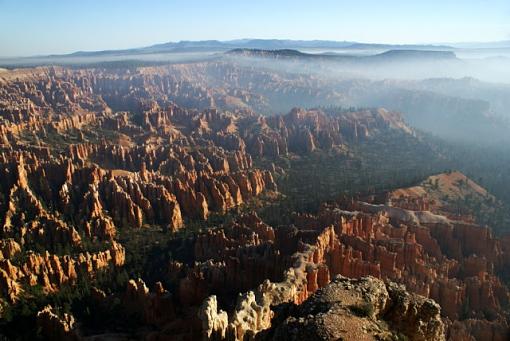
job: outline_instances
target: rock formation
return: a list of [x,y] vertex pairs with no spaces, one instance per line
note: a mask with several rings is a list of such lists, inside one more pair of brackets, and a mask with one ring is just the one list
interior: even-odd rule
[[433,300],[427,299],[415,294],[408,293],[404,288],[393,283],[386,284],[382,281],[371,277],[366,277],[356,280],[337,276],[326,286],[316,292],[301,305],[296,308],[281,324],[274,325],[267,338],[271,337],[275,340],[385,340],[404,338],[411,340],[445,340],[444,326],[440,316],[440,308]]
[[[494,199],[470,179],[457,172],[430,178],[416,187],[391,191],[384,202],[353,200],[322,204],[316,215],[294,213],[291,224],[271,227],[254,211],[279,196],[276,183],[290,161],[320,154],[344,157],[353,147],[395,134],[411,137],[416,133],[403,122],[399,114],[382,109],[346,110],[293,108],[289,113],[269,116],[258,115],[280,98],[309,107],[335,102],[342,96],[338,91],[322,90],[320,80],[294,75],[285,80],[272,71],[252,72],[247,68],[212,62],[116,70],[49,67],[3,72],[0,76],[0,312],[32,298],[31,293],[38,287],[49,299],[81,281],[91,282],[89,297],[103,310],[120,305],[118,318],[133,318],[145,338],[158,339],[182,337],[187,339],[324,338],[352,337],[369,339],[405,336],[412,340],[506,340],[509,334],[509,290],[502,278],[510,265],[510,248],[477,221],[471,212],[454,212],[450,203],[440,200],[447,191],[453,200],[471,193],[488,203]],[[63,340],[78,339],[77,322],[54,306],[38,307],[37,322],[44,336]],[[146,254],[145,241],[150,240],[157,254],[156,261],[136,264],[138,252]],[[142,269],[143,278],[126,280],[133,264]],[[114,289],[99,281],[103,276],[123,283]]]
[[45,308],[37,313],[37,322],[38,326],[41,330],[42,335],[47,338],[58,341],[66,341],[81,340],[76,330],[76,322],[73,316],[65,313],[60,317],[56,314],[51,306],[46,306]]

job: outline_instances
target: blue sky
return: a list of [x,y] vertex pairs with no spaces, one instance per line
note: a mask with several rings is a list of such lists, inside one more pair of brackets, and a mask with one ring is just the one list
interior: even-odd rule
[[365,42],[408,43],[491,41],[510,39],[510,0],[336,0],[281,0],[254,0],[250,1],[238,0],[147,0],[143,1],[121,0],[0,0],[0,56],[15,56],[73,52],[79,50],[93,50],[114,49],[145,46],[161,42],[185,40],[256,38],[351,40]]

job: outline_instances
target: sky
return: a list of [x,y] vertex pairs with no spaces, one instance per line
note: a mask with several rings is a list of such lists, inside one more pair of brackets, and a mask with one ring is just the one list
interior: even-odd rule
[[90,51],[139,47],[171,41],[216,39],[222,40],[249,38],[294,39],[310,40],[315,39],[380,43],[434,43],[491,41],[510,40],[510,0],[293,0],[139,0],[0,0],[0,56],[7,57],[70,53],[77,51]]

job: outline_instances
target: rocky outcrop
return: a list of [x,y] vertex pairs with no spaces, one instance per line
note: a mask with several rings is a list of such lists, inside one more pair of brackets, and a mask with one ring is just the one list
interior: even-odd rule
[[199,317],[202,323],[203,336],[204,340],[212,340],[216,339],[220,340],[225,339],[228,322],[228,317],[227,313],[221,310],[218,310],[217,298],[214,295],[209,297],[203,302],[202,306],[199,311]]
[[0,260],[4,259],[4,258],[8,259],[12,258],[17,254],[21,252],[21,247],[14,239],[10,238],[8,238],[0,240]]
[[119,243],[113,242],[109,249],[92,254],[88,252],[78,254],[76,257],[66,256],[58,256],[47,252],[40,254],[28,251],[26,261],[19,266],[15,266],[8,259],[0,261],[0,273],[4,297],[8,298],[12,302],[17,301],[23,292],[22,287],[40,285],[43,291],[49,294],[57,291],[64,285],[71,285],[75,283],[81,270],[90,278],[94,278],[99,271],[106,271],[115,269],[124,265],[125,259],[125,250]]
[[382,281],[371,277],[366,277],[356,280],[338,276],[333,279],[331,283],[319,290],[298,307],[280,324],[272,326],[272,330],[267,333],[269,337],[275,340],[336,340],[340,339],[349,340],[373,340],[406,338],[410,340],[420,341],[431,340],[446,340],[444,327],[440,314],[440,307],[433,301],[415,294],[408,293],[404,288],[393,283],[386,284]]
[[160,326],[162,326],[176,318],[174,305],[172,296],[168,291],[164,289],[160,281],[156,283],[153,292],[150,292],[143,280],[139,279],[135,280],[131,279],[128,283],[126,290],[123,297],[123,305],[126,311],[131,312],[140,312],[142,315],[142,321],[145,323]]
[[37,324],[40,329],[43,336],[48,339],[60,341],[73,341],[82,339],[79,335],[77,329],[76,322],[73,316],[65,313],[61,317],[57,315],[51,306],[46,306],[45,308],[37,313]]

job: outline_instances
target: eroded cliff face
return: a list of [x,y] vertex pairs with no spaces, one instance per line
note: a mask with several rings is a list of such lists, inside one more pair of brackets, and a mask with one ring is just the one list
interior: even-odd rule
[[[402,209],[379,207],[376,213],[369,204],[353,202],[349,204],[346,210],[334,205],[324,205],[318,216],[296,215],[295,234],[299,241],[295,243],[298,251],[291,256],[291,267],[284,271],[283,281],[266,281],[253,292],[257,303],[238,304],[238,306],[260,307],[256,316],[263,321],[271,316],[271,307],[286,302],[301,303],[319,288],[323,287],[337,274],[355,278],[371,276],[404,284],[408,291],[427,297],[439,303],[449,340],[462,340],[468,335],[479,340],[482,334],[492,340],[503,340],[509,336],[507,308],[509,301],[509,290],[500,278],[508,263],[508,255],[505,251],[500,240],[494,238],[486,228],[446,219],[434,221],[427,215],[417,222],[404,219],[409,215],[421,215],[417,212],[406,211]],[[240,339],[247,333],[247,326],[235,324],[236,316],[245,314],[234,310],[226,330],[227,336],[229,330]],[[257,333],[264,329],[260,324],[253,324],[250,333]],[[286,235],[285,242],[292,245],[292,240]],[[312,240],[311,244],[302,244],[306,240]],[[243,301],[250,302],[250,294]]]
[[[396,220],[386,212],[361,212],[359,207],[367,207],[362,203],[350,203],[358,209],[352,212],[335,205],[324,205],[318,216],[295,215],[295,226],[273,228],[265,224],[253,214],[244,216],[228,227],[199,234],[193,242],[194,263],[186,264],[173,261],[169,266],[169,277],[178,284],[175,294],[176,305],[197,306],[196,318],[200,319],[203,338],[238,339],[249,338],[259,334],[263,337],[274,322],[280,306],[287,304],[301,304],[318,290],[326,286],[337,275],[359,278],[370,276],[405,285],[406,290],[395,284],[373,284],[385,288],[384,300],[397,303],[377,303],[375,317],[366,327],[374,333],[367,336],[401,333],[417,340],[462,340],[468,336],[478,340],[483,334],[493,340],[503,340],[508,336],[507,309],[509,293],[507,288],[498,278],[498,267],[507,263],[507,254],[497,245],[501,242],[487,234],[485,239],[486,249],[471,249],[466,238],[480,238],[476,231],[482,231],[481,227],[467,226],[463,223],[450,221],[445,225],[438,223],[434,225],[410,225],[408,221]],[[301,328],[314,328],[315,319],[307,322],[305,314],[303,319],[289,320],[281,333],[293,333],[294,337],[299,338]],[[447,243],[439,242],[434,235],[440,226],[441,231],[452,229],[452,240]],[[359,282],[339,279],[351,291],[363,290],[363,281]],[[251,289],[237,296],[236,306],[223,306],[217,302],[228,302],[246,288]],[[449,253],[464,244],[459,260]],[[382,319],[390,323],[389,329],[381,328],[378,321]],[[328,318],[332,321],[339,318],[335,309]],[[351,314],[354,325],[359,318]],[[177,331],[185,333],[181,325]],[[336,335],[334,330],[327,335]]]
[[[0,255],[1,297],[6,304],[14,304],[23,298],[27,289],[40,287],[45,294],[57,293],[62,286],[72,286],[83,276],[93,279],[105,272],[114,274],[125,264],[125,248],[118,242],[119,235],[131,230],[157,226],[162,230],[174,233],[186,228],[185,220],[207,220],[211,214],[223,214],[246,203],[265,192],[277,191],[273,175],[283,171],[273,165],[263,168],[255,167],[252,158],[267,155],[276,158],[290,152],[309,153],[318,148],[332,149],[351,138],[349,130],[340,131],[337,120],[322,113],[296,110],[286,116],[271,118],[269,125],[264,118],[247,110],[231,113],[209,108],[224,95],[208,90],[192,79],[200,76],[196,69],[188,70],[185,65],[174,68],[139,69],[136,73],[100,70],[75,70],[53,67],[3,73],[0,82],[0,178],[0,232],[1,236]],[[187,273],[182,283],[182,302],[200,303],[210,291],[194,286],[202,270],[186,264],[181,271]],[[245,290],[269,276],[274,278],[280,269],[251,278],[240,272],[235,275],[236,289]],[[274,236],[271,228],[261,226],[259,245],[261,251]],[[197,250],[197,259],[207,260],[213,248],[204,244],[202,254]],[[218,258],[216,271],[220,272],[233,266]],[[247,251],[247,260],[258,256],[251,251]],[[217,288],[223,283],[217,279],[212,288]],[[230,236],[232,245],[236,243],[236,236]],[[302,140],[301,133],[306,130],[308,134]]]
[[[307,316],[317,301],[325,300],[329,307],[321,318],[333,322],[350,318],[353,326],[366,326],[367,337],[403,335],[416,340],[470,340],[502,340],[508,338],[508,316],[509,290],[500,278],[509,264],[509,247],[471,219],[459,220],[444,207],[431,204],[428,197],[393,195],[393,206],[355,201],[324,204],[317,215],[295,214],[290,225],[270,226],[249,209],[278,194],[275,179],[286,172],[279,164],[319,152],[341,157],[350,147],[396,131],[411,136],[415,133],[403,123],[399,115],[382,109],[340,112],[294,109],[285,115],[261,116],[245,106],[264,107],[264,98],[235,88],[249,86],[251,75],[228,71],[236,86],[223,89],[209,87],[211,73],[224,74],[224,64],[200,64],[118,71],[51,68],[10,72],[0,78],[0,283],[1,302],[10,305],[26,298],[27,289],[40,287],[48,296],[78,282],[82,276],[93,281],[104,274],[114,275],[121,272],[130,258],[128,245],[131,232],[144,231],[176,236],[162,270],[158,268],[157,281],[128,280],[122,293],[90,289],[99,309],[107,310],[115,301],[122,306],[121,313],[134,318],[139,325],[152,327],[144,336],[150,339],[178,337],[239,340],[280,335],[299,338],[301,330],[341,337],[343,332],[332,325],[318,328],[319,320]],[[43,332],[64,339],[77,336],[75,319],[47,306],[36,317]],[[279,80],[268,74],[257,74],[256,86],[262,86],[261,79],[271,81],[264,92],[268,97],[274,91],[296,97],[305,89]],[[214,229],[193,229],[194,223],[229,214],[233,216]],[[366,320],[349,307],[367,301],[375,308]],[[282,315],[282,306],[305,305]],[[213,108],[218,102],[234,110],[230,112]],[[326,301],[337,295],[345,301],[337,303]],[[357,279],[371,275],[371,279],[348,280],[337,275]],[[318,91],[315,95],[318,99],[329,96]],[[406,290],[390,282],[406,285]]]
[[42,255],[28,250],[25,256],[27,259],[18,266],[13,265],[9,259],[2,260],[0,264],[3,297],[13,304],[18,300],[19,296],[23,294],[23,287],[27,287],[40,286],[44,293],[49,294],[59,290],[63,284],[73,285],[76,281],[79,273],[82,273],[91,278],[95,277],[99,271],[111,271],[124,265],[125,257],[125,253],[124,249],[120,244],[113,242],[109,249],[95,253],[84,252],[80,253],[75,256],[68,255],[62,256],[51,254],[47,251]]
[[[123,248],[116,242],[119,231],[157,226],[165,231],[176,232],[183,228],[185,219],[206,220],[211,213],[223,214],[268,190],[277,190],[271,171],[254,167],[252,157],[246,150],[244,141],[235,125],[238,116],[213,110],[201,112],[185,110],[167,102],[165,109],[142,95],[134,97],[137,113],[113,112],[102,98],[109,87],[104,84],[99,86],[94,72],[79,72],[53,68],[41,68],[28,73],[19,72],[16,77],[3,79],[0,93],[2,141],[0,174],[2,178],[0,208],[2,280],[3,296],[13,303],[23,293],[23,286],[41,285],[46,292],[55,292],[62,284],[73,283],[82,267],[93,278],[96,270],[123,264],[121,252],[110,251]],[[91,243],[103,251],[88,252]],[[137,84],[134,80],[124,78],[123,82]],[[42,255],[30,250],[47,250]]]

